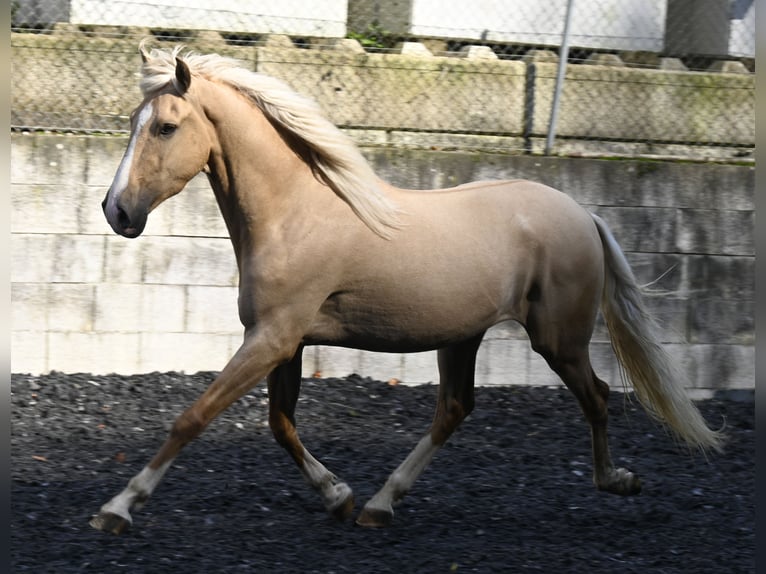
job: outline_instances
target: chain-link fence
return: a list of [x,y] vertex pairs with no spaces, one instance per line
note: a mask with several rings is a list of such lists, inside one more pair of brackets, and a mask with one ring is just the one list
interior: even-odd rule
[[157,43],[181,42],[196,50],[235,56],[254,69],[285,79],[297,90],[316,98],[336,124],[353,132],[360,142],[551,151],[555,135],[555,151],[690,155],[748,158],[754,148],[754,85],[755,21],[753,0],[439,0],[219,0],[216,4],[199,0],[16,0],[12,1],[12,128],[21,129],[122,131],[128,128],[127,115],[137,103],[138,40],[152,36]]

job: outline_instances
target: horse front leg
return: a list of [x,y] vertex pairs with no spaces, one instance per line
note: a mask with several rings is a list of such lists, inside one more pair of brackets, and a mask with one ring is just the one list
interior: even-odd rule
[[119,534],[132,524],[131,512],[140,509],[151,495],[182,448],[200,434],[215,417],[250,390],[280,363],[292,356],[297,345],[276,345],[267,337],[254,334],[246,337],[241,347],[217,377],[200,397],[176,419],[167,438],[157,453],[143,469],[130,480],[126,488],[102,506],[99,512],[89,522],[96,529]]
[[353,510],[354,502],[353,492],[349,486],[326,468],[306,449],[300,440],[295,426],[295,410],[300,390],[301,374],[302,346],[289,362],[279,366],[270,373],[267,380],[269,396],[269,424],[276,440],[290,455],[297,465],[306,482],[319,492],[327,511],[340,521],[348,518]]
[[470,340],[438,350],[438,361],[440,377],[439,392],[435,414],[429,433],[423,437],[406,458],[389,477],[384,485],[365,505],[356,520],[357,525],[369,527],[386,527],[392,522],[394,513],[393,506],[402,499],[425,469],[436,453],[465,418],[474,409],[474,377],[476,355],[484,333],[482,333]]

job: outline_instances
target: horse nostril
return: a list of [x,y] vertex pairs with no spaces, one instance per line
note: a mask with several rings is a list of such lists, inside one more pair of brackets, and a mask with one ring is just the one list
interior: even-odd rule
[[120,226],[124,229],[130,228],[130,219],[127,214],[122,208],[118,206],[117,209],[118,222]]

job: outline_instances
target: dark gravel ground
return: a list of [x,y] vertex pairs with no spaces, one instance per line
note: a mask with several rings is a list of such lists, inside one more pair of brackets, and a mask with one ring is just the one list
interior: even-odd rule
[[[43,376],[12,375],[12,470],[11,563],[14,572],[129,572],[134,573],[299,572],[410,573],[451,572],[726,573],[755,572],[755,439],[753,393],[722,396],[699,403],[706,417],[715,426],[725,417],[730,439],[725,453],[704,458],[678,446],[632,402],[619,393],[612,394],[611,445],[616,462],[639,473],[645,485],[641,496],[625,498],[597,492],[591,483],[590,437],[574,398],[564,389],[513,387],[477,389],[477,408],[439,454],[396,511],[393,527],[379,531],[333,521],[325,512],[318,496],[306,486],[287,454],[276,445],[266,425],[265,384],[231,407],[182,453],[144,509],[134,514],[134,527],[120,537],[94,531],[87,520],[145,464],[159,446],[176,415],[198,395],[215,374],[158,373],[136,376],[53,375]],[[308,448],[356,491],[357,512],[428,428],[435,400],[436,386],[397,386],[352,376],[345,380],[305,379],[298,414],[299,429]]]

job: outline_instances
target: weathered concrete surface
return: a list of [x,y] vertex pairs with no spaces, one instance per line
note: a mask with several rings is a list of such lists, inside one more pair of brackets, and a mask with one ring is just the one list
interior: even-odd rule
[[[567,67],[566,81],[562,96],[557,134],[562,137],[605,139],[632,141],[723,143],[730,145],[751,145],[755,140],[755,100],[753,96],[754,77],[748,75],[683,72],[596,65],[572,65]],[[535,108],[532,120],[532,133],[538,136],[546,135],[557,71],[557,63],[531,63],[530,81],[534,82]]]
[[[141,238],[131,241],[112,235],[99,206],[127,144],[126,137],[12,134],[11,154],[12,248],[12,371],[42,373],[52,370],[101,373],[133,373],[160,370],[219,370],[242,341],[237,317],[236,266],[226,230],[205,179],[199,178],[153,213]],[[609,221],[642,283],[660,278],[655,287],[665,292],[649,301],[665,326],[663,337],[674,354],[690,370],[697,389],[752,388],[754,377],[754,168],[747,166],[646,161],[548,158],[529,156],[428,152],[368,148],[363,151],[381,176],[400,186],[415,188],[445,187],[472,180],[521,177],[541,181],[565,191]],[[321,347],[306,351],[303,371],[341,377],[355,372],[385,380],[393,377],[411,383],[437,380],[435,353],[388,355]],[[478,384],[556,384],[556,378],[529,346],[523,331],[512,323],[490,330],[479,354]],[[603,326],[599,324],[592,346],[595,365],[600,374],[617,387],[620,380]]]
[[341,126],[422,131],[491,132],[520,135],[523,131],[525,76],[525,65],[518,61],[476,61],[458,58],[413,56],[394,54],[357,53],[341,50],[298,50],[294,48],[273,48],[267,46],[258,50],[257,71],[284,79],[297,91],[311,95],[320,103],[334,123]]
[[[335,124],[352,130],[359,143],[427,148],[541,151],[548,128],[557,64],[544,61],[470,57],[470,49],[452,56],[433,56],[421,43],[416,51],[401,47],[401,53],[366,53],[354,39],[327,41],[310,49],[298,49],[288,36],[270,35],[255,46],[228,45],[218,34],[201,35],[187,44],[196,51],[217,53],[238,58],[253,69],[286,80],[296,90],[316,99]],[[582,64],[568,66],[557,129],[557,152],[627,155],[672,155],[697,158],[733,159],[751,153],[754,146],[754,75],[673,71]],[[135,38],[90,37],[75,33],[58,32],[52,35],[12,33],[12,122],[14,126],[112,131],[128,129],[128,115],[139,100],[137,77],[140,65]]]

